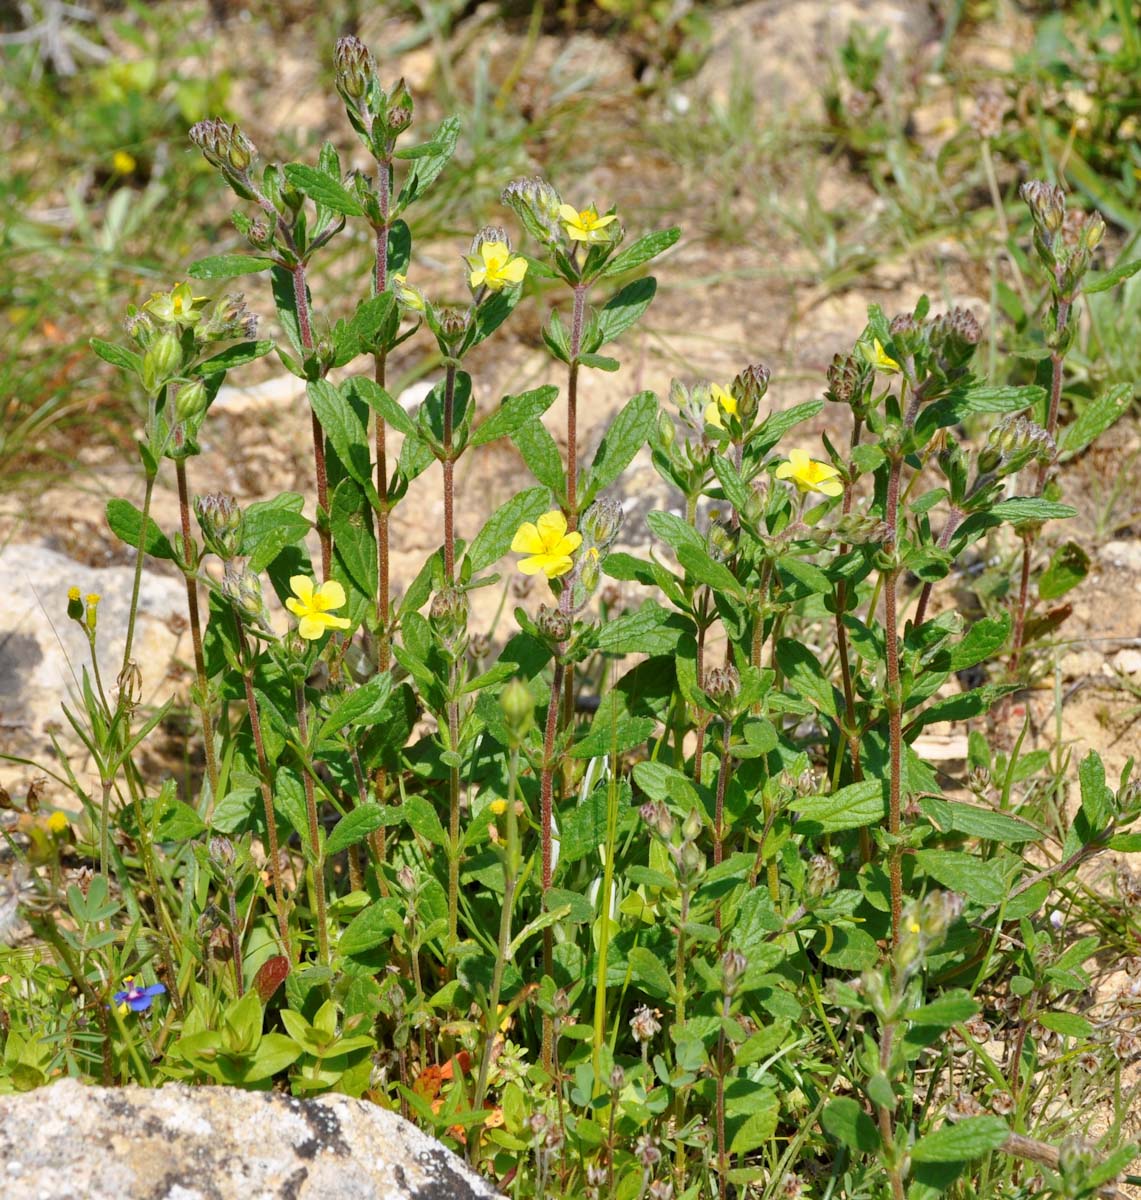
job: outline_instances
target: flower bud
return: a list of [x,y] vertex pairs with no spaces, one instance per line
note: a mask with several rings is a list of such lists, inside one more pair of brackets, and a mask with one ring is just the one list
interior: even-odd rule
[[391,278],[391,288],[398,305],[406,311],[416,313],[425,313],[427,302],[423,292],[418,288],[408,283],[405,275],[398,273],[394,273]]
[[844,542],[856,545],[882,544],[888,533],[886,523],[875,517],[862,514],[846,514],[837,519],[834,527],[836,535]]
[[176,421],[180,423],[195,422],[204,415],[207,401],[207,389],[202,379],[194,379],[178,388],[174,404],[174,416]]
[[625,1072],[621,1066],[616,1064],[611,1071],[609,1076],[608,1083],[611,1091],[616,1092],[621,1092],[625,1085],[626,1079]]
[[595,548],[601,556],[608,551],[618,536],[623,520],[623,511],[620,502],[608,499],[599,499],[594,502],[580,518],[579,529],[583,536],[583,544],[588,549]]
[[554,643],[562,643],[569,639],[572,629],[572,619],[567,613],[544,604],[540,606],[536,619],[536,624],[542,636]]
[[509,735],[514,746],[521,744],[525,736],[534,723],[534,699],[526,685],[519,678],[513,678],[508,682],[500,696],[500,704]]
[[197,328],[198,335],[205,341],[219,341],[242,337],[251,338],[256,336],[258,320],[257,316],[248,311],[242,293],[227,293],[218,299],[208,318],[200,322]]
[[473,258],[479,256],[481,248],[485,243],[497,243],[506,246],[507,250],[511,251],[511,243],[509,235],[503,227],[499,226],[487,225],[478,231],[474,236],[470,245],[469,256]]
[[240,174],[245,174],[257,154],[256,148],[242,132],[236,123],[228,124],[223,120],[215,118],[198,122],[189,131],[190,138],[212,165],[220,169],[229,169]]
[[549,247],[557,246],[564,242],[564,232],[559,217],[559,211],[562,201],[558,192],[546,181],[538,176],[531,179],[516,180],[508,184],[501,194],[501,202],[516,213],[524,227],[537,241]]
[[810,859],[807,872],[806,887],[807,894],[814,898],[819,898],[835,890],[839,883],[839,870],[831,858],[823,854],[817,854]]
[[438,317],[440,334],[445,341],[453,343],[459,340],[467,330],[468,322],[468,313],[454,308],[446,308],[439,311]]
[[1023,183],[1019,190],[1019,194],[1030,210],[1033,219],[1049,242],[1061,228],[1065,217],[1065,203],[1064,192],[1060,186],[1039,180],[1031,180]]
[[233,497],[222,493],[213,493],[195,498],[195,511],[208,549],[224,560],[231,559],[240,553],[243,534],[243,513]]
[[738,416],[744,429],[748,429],[756,418],[760,404],[767,392],[771,375],[770,369],[758,363],[747,367],[734,378],[728,390],[738,403]]
[[702,831],[703,825],[701,814],[696,808],[691,808],[682,825],[682,835],[684,840],[688,842],[695,842],[699,837]]
[[836,354],[827,370],[828,387],[825,393],[826,400],[851,406],[853,411],[862,413],[866,406],[867,394],[873,374],[870,364],[860,357],[851,354],[844,356]]
[[172,376],[178,371],[182,364],[183,356],[179,338],[174,332],[168,330],[159,334],[151,343],[143,356],[142,379],[144,388],[149,392],[155,392]]
[[94,636],[97,626],[97,608],[101,598],[100,594],[92,592],[87,594],[85,598],[86,607],[85,614],[85,623],[90,634]]
[[407,893],[411,893],[415,890],[416,884],[415,875],[409,866],[404,865],[396,872],[396,880],[401,889]]
[[747,960],[744,954],[738,950],[732,949],[723,955],[721,962],[722,970],[722,984],[724,995],[729,996],[734,993],[747,967]]
[[1095,212],[1088,216],[1080,234],[1079,245],[1088,253],[1092,253],[1101,242],[1106,231],[1106,226],[1105,222],[1099,213]]
[[262,592],[260,577],[243,564],[232,559],[226,562],[222,585],[222,591],[235,607],[240,617],[248,623],[267,629],[269,625]]
[[371,53],[362,41],[354,36],[339,38],[334,47],[334,65],[336,85],[343,98],[348,102],[358,101],[365,97],[377,77],[376,63]]
[[657,419],[656,440],[656,448],[664,453],[668,452],[676,437],[676,429],[673,421],[665,410],[659,410]]
[[666,842],[670,841],[675,827],[675,823],[671,813],[664,803],[660,801],[648,801],[639,808],[639,815],[643,821]]
[[429,611],[429,620],[435,635],[446,648],[453,650],[466,631],[468,615],[468,601],[465,593],[458,589],[450,586],[437,591],[432,599]]
[[69,589],[68,594],[67,616],[73,620],[82,623],[84,615],[84,609],[79,588],[74,586]]
[[912,356],[923,347],[925,326],[911,314],[901,312],[892,319],[889,329],[894,346],[898,354],[904,357]]
[[725,715],[732,713],[737,699],[740,693],[740,677],[735,667],[729,666],[712,669],[707,673],[704,690],[718,711]]
[[938,352],[940,368],[950,377],[961,373],[973,355],[982,335],[982,330],[976,317],[967,310],[957,307],[931,322],[929,340],[932,348]]

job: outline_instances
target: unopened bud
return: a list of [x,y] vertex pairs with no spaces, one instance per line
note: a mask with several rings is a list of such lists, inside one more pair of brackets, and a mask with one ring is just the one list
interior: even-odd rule
[[189,131],[190,138],[212,165],[221,169],[229,169],[243,175],[257,155],[256,148],[237,126],[216,118],[198,122]]
[[599,499],[594,502],[580,518],[579,529],[583,536],[583,544],[588,549],[595,548],[601,556],[608,551],[618,536],[623,520],[623,512],[621,504],[616,501],[608,499]]
[[924,325],[911,314],[903,313],[895,316],[892,320],[889,328],[893,344],[898,354],[905,357],[913,355],[922,347],[924,338]]
[[465,593],[455,587],[444,587],[433,596],[429,611],[429,621],[436,636],[447,648],[453,649],[466,630],[468,614],[468,601]]
[[466,332],[468,324],[468,313],[454,308],[446,308],[439,311],[438,317],[440,334],[449,343],[457,341]]
[[392,290],[398,305],[404,310],[415,313],[422,313],[426,311],[427,303],[424,294],[420,289],[408,283],[405,275],[398,273],[394,273],[391,278]]
[[560,610],[544,604],[540,606],[536,619],[536,624],[541,634],[550,641],[556,643],[562,643],[569,639],[572,628],[572,620],[568,614]]
[[336,86],[346,100],[355,101],[365,97],[371,83],[377,78],[377,67],[371,53],[362,41],[354,36],[339,38],[334,47],[334,63]]
[[197,333],[204,341],[219,341],[242,337],[252,338],[256,335],[258,318],[248,310],[242,293],[227,293],[217,300],[209,316],[198,324]]
[[168,330],[159,334],[150,344],[143,357],[142,380],[144,388],[149,392],[155,392],[178,371],[182,364],[183,356],[179,338],[174,332]]
[[223,493],[212,493],[195,498],[195,511],[208,549],[224,560],[231,559],[241,552],[243,532],[243,517],[241,509],[232,497]]
[[534,718],[534,699],[526,685],[517,677],[507,683],[500,697],[500,703],[509,735],[515,745],[519,745],[533,724]]
[[268,629],[268,620],[265,608],[260,577],[243,564],[233,559],[226,563],[222,586],[222,591],[235,607],[243,621]]
[[84,615],[84,607],[82,601],[80,589],[74,586],[69,589],[68,594],[67,616],[73,620],[82,623]]
[[738,416],[743,427],[747,429],[751,426],[757,415],[759,407],[767,392],[771,375],[769,368],[760,364],[754,364],[747,367],[736,376],[730,385],[729,392],[736,399],[738,406]]
[[194,379],[178,388],[175,398],[174,410],[175,420],[181,423],[192,422],[196,421],[204,414],[207,401],[207,391],[204,382],[200,379]]
[[616,1064],[611,1071],[609,1077],[608,1081],[611,1091],[616,1092],[620,1092],[624,1088],[626,1079],[625,1072],[621,1066]]
[[738,950],[732,949],[723,955],[721,962],[722,970],[722,985],[725,996],[733,995],[747,967],[747,960],[744,954]]
[[547,246],[556,246],[564,241],[563,227],[559,219],[559,209],[562,202],[560,194],[545,180],[537,176],[530,179],[517,180],[508,184],[501,194],[502,203],[516,213],[524,227],[536,240]]
[[1065,199],[1063,190],[1060,186],[1039,180],[1032,180],[1023,183],[1019,190],[1019,194],[1030,209],[1033,219],[1043,232],[1051,238],[1061,229],[1065,216]]
[[736,667],[730,666],[710,669],[706,677],[705,692],[718,710],[724,715],[732,713],[735,707],[735,703],[740,693],[740,677]]
[[648,801],[640,807],[639,812],[640,818],[664,840],[668,842],[671,838],[675,827],[675,823],[672,815],[663,801]]
[[416,884],[415,875],[409,866],[404,865],[396,872],[396,881],[403,891],[407,893],[411,893],[415,890]]
[[827,370],[828,387],[825,393],[825,399],[847,405],[858,411],[862,412],[866,403],[867,393],[873,374],[870,364],[862,358],[855,355],[842,355],[836,354]]
[[1089,215],[1080,234],[1080,245],[1087,253],[1091,253],[1101,242],[1106,231],[1106,225],[1099,213],[1095,212]]

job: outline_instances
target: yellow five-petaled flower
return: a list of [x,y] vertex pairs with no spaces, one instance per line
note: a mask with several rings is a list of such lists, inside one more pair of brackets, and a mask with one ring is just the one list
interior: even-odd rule
[[507,286],[520,283],[526,274],[528,263],[522,256],[513,254],[505,241],[485,241],[480,244],[478,254],[467,256],[466,260],[471,268],[469,277],[470,285],[474,290],[485,285],[490,291],[499,292]]
[[557,209],[570,240],[591,244],[609,241],[611,235],[605,228],[617,219],[615,213],[600,217],[594,204],[583,210],[577,210],[571,205],[564,203]]
[[331,611],[341,607],[347,602],[343,586],[335,580],[328,580],[315,588],[313,579],[303,576],[295,576],[290,579],[290,586],[295,596],[285,600],[286,608],[299,619],[298,633],[304,640],[317,640],[329,629],[347,629],[350,625],[349,619],[333,616]]
[[802,493],[815,491],[831,497],[842,494],[843,486],[839,479],[839,472],[829,464],[813,459],[803,450],[794,449],[790,451],[789,460],[778,465],[775,473],[777,478],[791,480]]
[[720,429],[725,429],[721,416],[722,412],[735,417],[738,413],[738,406],[736,398],[719,385],[715,383],[710,385],[711,400],[704,410],[704,419],[706,423]]
[[541,515],[536,523],[524,522],[517,531],[511,545],[511,551],[529,555],[518,563],[519,569],[523,574],[530,575],[542,572],[550,579],[566,574],[573,566],[572,554],[582,543],[582,535],[577,532],[567,532],[567,522],[563,513],[556,509]]

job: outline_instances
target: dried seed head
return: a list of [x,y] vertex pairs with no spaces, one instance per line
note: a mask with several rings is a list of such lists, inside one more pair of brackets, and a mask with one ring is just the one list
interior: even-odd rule
[[659,1010],[642,1005],[637,1008],[630,1020],[630,1031],[635,1040],[640,1043],[648,1043],[660,1032],[661,1028],[660,1018],[661,1014]]
[[818,854],[812,857],[809,862],[806,883],[807,895],[817,898],[825,895],[835,890],[839,883],[839,869],[828,855]]
[[608,1083],[611,1091],[615,1092],[619,1092],[624,1088],[626,1079],[625,1072],[621,1066],[616,1064],[611,1071],[609,1076]]
[[828,387],[824,395],[827,400],[847,405],[857,412],[863,412],[866,405],[868,391],[873,375],[872,367],[861,356],[836,354],[827,370]]
[[463,336],[467,329],[469,316],[467,312],[452,308],[444,308],[439,311],[438,318],[441,336],[451,343]]
[[982,140],[993,140],[1001,134],[1005,115],[1009,107],[1009,101],[1003,90],[996,86],[990,86],[980,91],[975,98],[974,110],[970,123]]
[[570,636],[572,628],[572,620],[570,616],[560,610],[544,604],[540,606],[536,619],[536,624],[541,634],[550,641],[560,643],[567,641]]
[[734,666],[727,666],[720,668],[713,668],[706,674],[705,692],[719,710],[731,710],[740,692],[740,675]]
[[218,299],[208,318],[198,324],[197,335],[205,341],[219,341],[242,337],[251,338],[257,335],[258,316],[249,312],[242,293],[227,293]]
[[643,1134],[636,1139],[634,1153],[637,1160],[647,1170],[651,1169],[661,1161],[661,1152],[655,1139],[650,1134]]
[[237,559],[231,559],[226,562],[222,585],[222,592],[232,603],[243,621],[266,629],[270,628],[262,592],[260,577]]

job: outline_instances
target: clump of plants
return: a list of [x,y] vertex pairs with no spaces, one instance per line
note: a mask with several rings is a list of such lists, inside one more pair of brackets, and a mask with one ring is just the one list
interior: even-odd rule
[[[145,776],[137,752],[169,708],[145,709],[130,623],[116,680],[100,675],[98,596],[60,598],[92,645],[79,703],[63,710],[95,768],[95,789],[62,749],[52,776],[78,804],[47,815],[38,792],[23,807],[17,901],[38,940],[4,957],[0,1090],[26,1090],[66,1073],[104,1084],[173,1080],[366,1097],[418,1121],[515,1197],[986,1196],[1107,1194],[1135,1154],[1119,1134],[1135,1095],[1121,1080],[1141,1036],[1136,1006],[1088,1007],[1093,960],[1105,950],[1139,964],[1137,920],[1110,925],[1080,869],[1103,851],[1141,849],[1132,762],[1111,782],[1100,759],[1026,750],[1009,705],[1035,652],[1031,580],[1043,601],[1076,576],[1054,560],[1037,576],[1043,527],[1074,514],[1058,495],[1059,448],[1082,449],[1105,425],[1059,425],[1058,380],[1102,224],[1096,216],[1062,239],[1060,189],[1028,183],[1036,255],[1054,297],[1044,325],[1055,385],[986,386],[971,371],[983,329],[970,311],[869,312],[866,330],[828,369],[821,398],[787,408],[767,367],[746,363],[731,381],[672,381],[666,399],[642,391],[620,408],[593,456],[580,454],[579,399],[656,293],[642,268],[678,241],[677,228],[628,237],[621,214],[539,177],[506,183],[499,221],[475,232],[447,297],[420,287],[407,215],[447,167],[460,131],[451,118],[416,142],[413,99],[401,81],[387,88],[363,43],[338,41],[334,73],[348,119],[375,166],[346,173],[332,144],[312,164],[266,163],[236,124],[204,120],[190,136],[239,200],[232,221],[249,249],[198,260],[182,282],[127,313],[127,341],[92,343],[147,399],[141,508],[113,499],[107,521],[135,553],[136,591],[147,558],[170,562],[185,576],[204,769],[193,792]],[[304,383],[311,419],[313,489],[246,502],[194,490],[194,462],[216,393],[229,373],[271,352]],[[542,336],[566,383],[481,402],[468,354],[503,327],[536,278],[556,297]],[[496,440],[510,440],[535,480],[491,514],[469,544],[457,534],[457,462]],[[990,614],[969,622],[949,604],[948,581],[985,538],[1021,548],[1022,585]],[[329,322],[310,284],[312,262],[352,223],[368,235],[362,298],[350,319]],[[438,545],[412,579],[391,578],[391,532],[432,487],[443,499]],[[411,413],[387,391],[388,356],[411,337],[433,341],[443,376]],[[646,516],[654,548],[638,553],[624,526],[622,473],[647,451],[670,500]],[[969,721],[969,775],[945,776],[917,748],[924,729]],[[508,636],[474,626],[471,595],[533,579]],[[180,527],[160,530],[149,508],[160,472],[175,475]],[[1078,1136],[1071,1115],[1103,1102],[1109,1128],[1100,1145]],[[260,275],[259,302],[197,287]],[[253,308],[272,300],[284,338],[259,340]],[[822,412],[830,430],[816,445],[804,428]],[[565,449],[540,419],[553,412]]]

